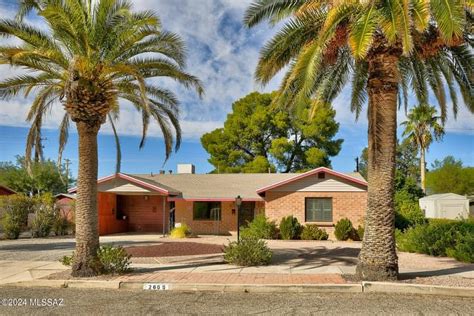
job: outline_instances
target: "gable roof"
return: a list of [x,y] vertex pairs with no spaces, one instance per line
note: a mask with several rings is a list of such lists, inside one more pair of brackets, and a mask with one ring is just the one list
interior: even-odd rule
[[440,194],[435,194],[426,196],[422,198],[419,199],[421,200],[469,200],[469,198],[465,196],[453,193],[444,193]]
[[320,167],[301,174],[298,174],[288,179],[262,187],[255,191],[259,194],[263,194],[267,191],[284,185],[290,183],[294,182],[319,173],[326,173],[334,176],[348,181],[354,183],[367,187],[367,182],[359,173],[347,174],[341,173],[325,167]]
[[10,188],[4,185],[0,184],[0,188],[10,193],[11,194],[16,194],[17,192]]
[[[293,173],[274,173],[220,174],[129,174],[120,173],[97,180],[99,184],[117,179],[122,179],[134,184],[168,196],[170,200],[177,200],[181,199],[198,201],[205,200],[233,201],[239,194],[244,200],[251,201],[263,201],[261,193],[267,189],[282,185],[321,172],[326,172],[367,187],[367,183],[359,173],[350,173],[346,174],[333,171],[327,168],[318,168],[309,172],[301,174]],[[76,187],[68,191],[71,193],[76,191]]]

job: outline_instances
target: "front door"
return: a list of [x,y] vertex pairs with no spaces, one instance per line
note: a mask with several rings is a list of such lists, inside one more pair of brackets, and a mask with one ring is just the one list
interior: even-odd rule
[[253,221],[255,214],[255,202],[242,202],[239,214],[240,225],[245,227],[247,226],[249,222]]

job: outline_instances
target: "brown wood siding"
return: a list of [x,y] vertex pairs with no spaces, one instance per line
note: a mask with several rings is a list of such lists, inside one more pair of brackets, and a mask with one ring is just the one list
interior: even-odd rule
[[116,215],[117,207],[116,209],[117,202],[116,195],[112,193],[104,193],[100,192],[102,193],[98,193],[98,201],[99,223],[99,234],[102,235],[117,233],[126,232],[127,230],[127,221],[121,220],[116,220]]

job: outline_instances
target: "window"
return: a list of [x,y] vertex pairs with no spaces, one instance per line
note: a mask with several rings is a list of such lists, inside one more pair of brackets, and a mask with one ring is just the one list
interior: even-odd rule
[[306,198],[305,205],[305,222],[332,222],[332,198]]
[[221,202],[194,202],[193,211],[193,219],[196,220],[207,220],[220,221],[221,219]]

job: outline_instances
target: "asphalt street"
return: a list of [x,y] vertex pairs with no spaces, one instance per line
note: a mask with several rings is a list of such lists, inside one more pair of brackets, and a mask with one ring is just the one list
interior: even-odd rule
[[320,294],[280,293],[191,293],[163,291],[156,292],[133,290],[71,289],[29,288],[6,287],[0,287],[0,315],[111,315],[221,315],[225,314],[238,315],[248,314],[277,315],[383,315],[387,314],[408,315],[453,315],[474,315],[474,299],[468,298],[432,296],[360,293],[354,294],[338,294],[334,293]]

